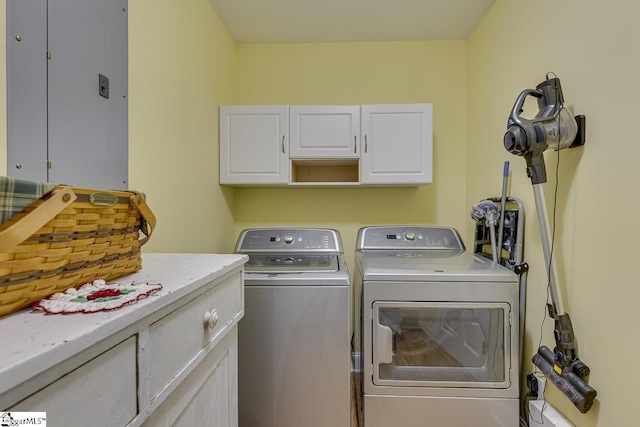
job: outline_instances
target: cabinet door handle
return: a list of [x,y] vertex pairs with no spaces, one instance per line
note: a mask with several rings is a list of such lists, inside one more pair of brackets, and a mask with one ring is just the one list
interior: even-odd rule
[[358,136],[354,135],[354,154],[358,153],[357,152],[357,137]]
[[364,136],[365,144],[364,153],[367,153],[367,135]]
[[283,134],[282,139],[282,152],[283,154],[286,153],[285,148],[285,137]]

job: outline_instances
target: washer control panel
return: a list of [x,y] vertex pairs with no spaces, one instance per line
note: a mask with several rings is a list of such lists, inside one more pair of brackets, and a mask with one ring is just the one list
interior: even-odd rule
[[448,227],[422,226],[380,226],[378,227],[366,227],[359,230],[356,249],[460,249],[465,250],[464,245],[458,233],[454,228]]
[[243,231],[240,236],[236,248],[236,252],[254,252],[258,251],[277,252],[285,252],[289,251],[302,252],[311,252],[315,251],[328,252],[342,252],[342,247],[340,237],[336,230],[328,229],[263,228],[259,229],[252,229]]

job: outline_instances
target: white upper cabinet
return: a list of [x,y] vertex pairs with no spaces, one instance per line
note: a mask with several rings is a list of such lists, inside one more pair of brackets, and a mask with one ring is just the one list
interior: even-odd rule
[[412,186],[432,183],[432,104],[390,104],[392,105],[295,106],[220,106],[220,183],[231,185],[265,185],[334,186],[380,185]]
[[287,184],[289,180],[290,163],[288,149],[288,106],[277,105],[273,106],[220,106],[220,184],[249,184],[253,185],[276,184]]
[[432,183],[432,104],[396,104],[394,105],[365,105],[361,106],[362,116],[362,134],[363,144],[360,162],[360,180],[362,184],[397,184],[416,185]]
[[328,158],[359,158],[359,152],[358,146],[360,135],[360,106],[290,106],[290,159]]

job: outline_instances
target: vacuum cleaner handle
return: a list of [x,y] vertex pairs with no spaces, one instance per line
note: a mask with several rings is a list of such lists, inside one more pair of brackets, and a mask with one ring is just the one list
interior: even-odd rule
[[512,154],[524,157],[527,164],[527,174],[531,179],[534,184],[546,182],[546,168],[544,162],[543,153],[548,147],[545,142],[545,138],[543,126],[537,123],[549,119],[549,117],[538,115],[532,120],[522,118],[520,114],[527,96],[533,96],[540,99],[544,96],[541,90],[528,89],[522,91],[515,102],[507,123],[508,128],[503,141],[505,149]]
[[[530,120],[524,119],[519,115],[523,110],[523,106],[527,96],[533,96],[537,98],[541,98],[543,96],[542,92],[534,89],[526,89],[520,93],[515,102],[509,117],[508,127],[515,123],[516,124],[523,127],[532,122]],[[510,122],[513,120],[513,123]]]

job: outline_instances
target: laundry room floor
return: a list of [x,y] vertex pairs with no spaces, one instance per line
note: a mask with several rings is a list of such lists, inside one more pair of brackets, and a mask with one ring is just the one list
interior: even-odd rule
[[363,415],[361,381],[361,374],[353,372],[351,374],[351,427],[363,427]]

